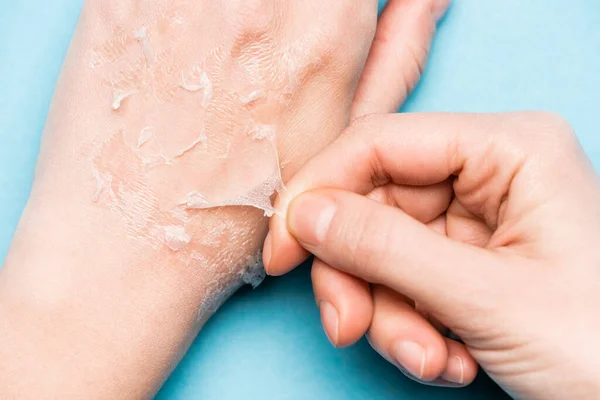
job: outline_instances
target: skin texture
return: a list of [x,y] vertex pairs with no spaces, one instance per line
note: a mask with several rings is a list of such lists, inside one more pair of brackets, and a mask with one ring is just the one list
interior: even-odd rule
[[[194,1],[135,1],[89,0],[85,5],[57,86],[43,138],[34,185],[0,277],[0,398],[152,398],[205,322],[221,303],[244,282],[243,274],[261,246],[268,227],[263,211],[250,207],[225,207],[207,210],[182,210],[179,206],[189,192],[197,189],[212,190],[213,201],[235,197],[269,178],[275,166],[282,167],[280,180],[288,181],[304,163],[333,140],[374,96],[385,98],[391,108],[399,105],[420,76],[436,21],[448,2],[407,0],[390,2],[398,6],[378,31],[388,32],[392,16],[405,28],[381,40],[369,52],[377,26],[377,1]],[[244,130],[256,122],[276,125],[276,141],[255,139]],[[389,83],[403,89],[391,97],[378,91]],[[265,94],[255,103],[256,81]],[[387,46],[396,50],[392,58],[383,57]],[[210,97],[203,76],[204,71],[212,84]],[[206,141],[197,141],[203,131]]]
[[[334,308],[321,309],[325,328],[334,341],[367,333],[374,348],[409,375],[423,383],[461,386],[472,382],[479,363],[512,397],[526,399],[594,399],[600,397],[598,345],[595,335],[600,327],[598,287],[600,254],[595,243],[600,233],[600,180],[568,123],[556,115],[539,112],[502,114],[438,114],[374,115],[355,121],[339,139],[311,161],[289,182],[287,195],[279,205],[287,210],[286,218],[273,218],[270,231],[279,247],[271,249],[268,271],[285,271],[298,261],[285,256],[299,253],[300,246],[315,255],[315,293]],[[327,278],[337,281],[341,291],[329,292],[321,286],[323,265],[330,265],[347,275]],[[374,303],[372,314],[348,306],[359,300]],[[360,330],[343,322],[355,318],[369,320],[368,329]],[[460,336],[464,344],[442,336],[445,326]],[[355,287],[361,280],[375,285],[370,294]],[[332,162],[340,167],[324,175],[323,166]],[[282,236],[279,224],[290,230]],[[352,288],[342,292],[341,284]]]

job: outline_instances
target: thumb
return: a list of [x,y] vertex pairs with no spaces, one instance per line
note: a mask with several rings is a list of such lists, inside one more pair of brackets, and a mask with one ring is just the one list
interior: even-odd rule
[[400,210],[349,192],[328,189],[307,192],[294,199],[288,209],[288,229],[303,247],[328,264],[373,283],[382,284],[444,315],[450,316],[455,309],[471,310],[492,297],[497,288],[502,270],[495,254],[486,250],[452,240],[417,221]]

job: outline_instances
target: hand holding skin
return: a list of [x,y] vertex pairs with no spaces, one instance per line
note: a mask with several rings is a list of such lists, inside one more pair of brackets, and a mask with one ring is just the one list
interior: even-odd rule
[[[315,292],[327,335],[337,347],[349,345],[366,333],[375,350],[415,379],[426,383],[461,386],[473,381],[479,364],[513,397],[531,399],[587,399],[600,397],[600,346],[596,338],[600,325],[600,253],[597,242],[600,235],[600,186],[598,177],[567,122],[549,113],[525,112],[506,114],[419,114],[373,115],[357,120],[338,140],[311,161],[290,181],[287,192],[279,198],[279,207],[287,210],[287,218],[273,217],[265,250],[265,260],[269,273],[277,275],[287,272],[311,253],[316,257],[312,271]],[[464,344],[442,336],[445,326],[460,336]]]

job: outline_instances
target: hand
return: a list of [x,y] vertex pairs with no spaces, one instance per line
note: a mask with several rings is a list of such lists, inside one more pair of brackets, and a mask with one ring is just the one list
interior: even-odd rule
[[[241,204],[265,207],[273,191],[264,190],[245,197],[239,206],[202,210],[185,207],[187,195],[197,190],[216,203],[243,194],[271,177],[276,167],[284,166],[280,179],[287,180],[311,157],[328,144],[373,101],[395,108],[419,78],[438,16],[444,11],[447,0],[393,0],[375,35],[378,1],[247,0],[199,1],[90,0],[86,2],[59,80],[44,135],[32,192],[0,275],[0,360],[0,397],[119,398],[150,398],[175,365],[204,322],[237,287],[252,280],[247,267],[257,265],[256,256],[268,228],[262,211]],[[380,90],[383,86],[395,87],[393,97]],[[51,363],[55,369],[51,375],[44,369]],[[374,35],[378,37],[368,57]],[[351,104],[358,85],[357,102]]]
[[[417,380],[448,385],[465,385],[474,379],[478,362],[508,393],[517,398],[538,399],[593,398],[600,396],[600,347],[596,339],[600,324],[600,252],[596,243],[600,233],[600,186],[598,177],[566,121],[547,113],[525,112],[510,114],[469,115],[453,114],[375,115],[356,121],[340,139],[308,163],[288,185],[289,192],[280,199],[279,207],[287,210],[287,219],[274,217],[271,223],[272,244],[269,271],[284,271],[301,260],[284,255],[301,256],[299,245],[315,255],[315,271],[331,265],[345,274],[333,277],[334,287],[324,287],[322,281],[315,281],[315,292],[321,308],[325,328],[331,338],[358,336],[357,321],[368,321],[368,336],[374,348]],[[444,337],[430,321],[439,322],[460,336],[464,344]],[[354,276],[376,285],[372,295]],[[415,301],[430,316],[429,320],[414,308]],[[371,310],[358,302],[374,304]]]

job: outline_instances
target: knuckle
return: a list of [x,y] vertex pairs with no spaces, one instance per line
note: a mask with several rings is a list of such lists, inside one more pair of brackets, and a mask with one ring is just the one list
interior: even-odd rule
[[382,162],[382,152],[389,144],[389,135],[385,134],[382,125],[387,116],[376,114],[368,114],[355,119],[343,134],[350,140],[360,142],[361,160],[368,160],[371,173],[372,186],[375,188],[382,186],[390,182],[391,178],[389,174],[386,170]]
[[531,111],[529,112],[521,112],[512,114],[511,120],[513,123],[513,133],[513,139],[523,140],[525,138],[530,145],[536,146],[543,145],[549,141],[552,143],[570,141],[574,138],[574,132],[569,122],[562,116],[554,112],[542,111]]
[[[364,1],[347,0],[338,2],[342,5],[341,16],[341,20],[347,24],[356,35],[364,35],[370,33],[370,37],[374,35],[377,22],[377,10],[370,2]],[[353,23],[348,24],[349,20]]]
[[235,25],[239,28],[250,32],[254,32],[262,30],[270,23],[271,18],[274,14],[273,10],[274,4],[272,1],[264,0],[231,0],[224,3],[234,22]]
[[265,50],[261,45],[269,40],[267,34],[271,28],[274,15],[273,4],[265,0],[235,0],[227,3],[227,5],[231,10],[227,12],[231,15],[231,27],[233,34],[233,39],[232,54],[235,58],[238,54],[245,53],[248,49]]
[[365,51],[365,46],[358,45],[358,43],[371,43],[368,39],[374,36],[377,23],[377,11],[370,2],[360,1],[345,0],[333,2],[328,6],[329,10],[325,11],[332,16],[322,28],[324,43],[329,52],[340,57],[347,57],[349,52],[353,54],[358,51]]
[[568,121],[563,117],[555,113],[543,111],[523,111],[496,115],[489,121],[493,122],[491,130],[493,134],[485,144],[489,153],[502,156],[507,161],[513,160],[516,164],[537,163],[552,157],[571,152],[578,144],[576,136]]
[[389,157],[389,149],[393,146],[393,142],[397,138],[392,138],[383,125],[385,125],[385,120],[391,117],[388,115],[383,116],[371,115],[370,128],[366,128],[368,132],[363,139],[366,144],[365,151],[369,151],[368,157],[370,164],[372,186],[375,188],[385,185],[393,181],[390,171],[387,169],[385,159]]
[[531,119],[537,128],[537,132],[541,135],[548,137],[553,137],[558,140],[571,139],[573,136],[573,130],[569,122],[562,116],[556,113],[543,111],[536,112],[532,112]]

